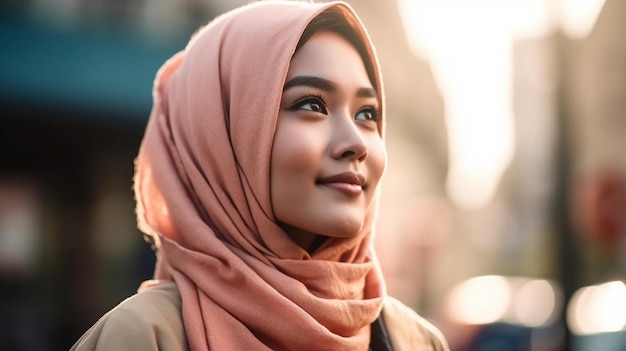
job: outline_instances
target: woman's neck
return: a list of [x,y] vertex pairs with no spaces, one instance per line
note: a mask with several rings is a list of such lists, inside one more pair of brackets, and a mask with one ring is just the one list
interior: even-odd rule
[[294,242],[304,249],[310,254],[317,250],[326,240],[329,237],[320,235],[305,231],[295,227],[293,227],[284,223],[278,223],[281,227],[291,238]]

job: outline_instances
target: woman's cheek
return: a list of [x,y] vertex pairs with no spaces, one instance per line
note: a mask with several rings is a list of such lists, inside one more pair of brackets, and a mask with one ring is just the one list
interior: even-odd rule
[[378,136],[373,136],[369,144],[369,148],[368,152],[371,163],[369,166],[371,174],[372,182],[375,178],[377,184],[382,177],[384,173],[386,166],[387,157],[386,148],[384,143],[382,139]]

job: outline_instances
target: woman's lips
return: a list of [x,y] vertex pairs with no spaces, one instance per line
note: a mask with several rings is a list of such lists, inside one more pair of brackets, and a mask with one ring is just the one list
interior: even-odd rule
[[365,184],[364,177],[358,173],[348,172],[337,174],[327,177],[323,177],[317,180],[317,184],[329,187],[339,191],[349,196],[357,196],[362,193],[364,182]]
[[349,196],[358,196],[362,191],[362,187],[354,184],[344,183],[321,183],[320,185],[326,186],[332,188],[341,192]]

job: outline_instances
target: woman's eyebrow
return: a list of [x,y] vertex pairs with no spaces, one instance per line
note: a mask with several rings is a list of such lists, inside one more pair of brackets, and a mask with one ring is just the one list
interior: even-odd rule
[[332,92],[336,90],[337,88],[335,83],[329,80],[323,78],[312,76],[297,76],[285,83],[283,90],[284,91],[296,86],[306,86],[320,89],[325,91]]
[[362,87],[364,88],[359,88],[357,91],[357,97],[368,98],[374,98],[378,99],[378,95],[375,89],[368,87]]
[[[327,79],[319,77],[313,76],[296,76],[284,84],[283,91],[285,91],[296,86],[304,86],[316,88],[325,91],[332,92],[337,90],[337,85],[333,82]],[[356,97],[369,98],[374,98],[378,99],[378,95],[375,89],[368,87],[362,87],[357,90]]]

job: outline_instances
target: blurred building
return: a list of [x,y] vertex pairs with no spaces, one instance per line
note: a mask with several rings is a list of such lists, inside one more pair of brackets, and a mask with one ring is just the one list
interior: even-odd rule
[[[626,3],[618,0],[607,0],[593,29],[588,36],[562,45],[563,84],[561,113],[567,120],[562,129],[571,146],[569,160],[571,174],[569,178],[570,207],[572,216],[572,231],[565,240],[572,240],[572,261],[576,262],[575,271],[570,273],[571,287],[574,293],[569,305],[569,325],[575,331],[574,344],[576,350],[622,350],[626,348],[626,318],[616,316],[624,316],[622,305],[626,303],[626,290],[623,283],[626,279],[626,68],[626,43],[621,37],[625,30]],[[584,321],[594,321],[590,325]]]
[[[547,35],[517,38],[513,48],[513,99],[516,145],[513,159],[502,179],[495,197],[490,203],[479,209],[458,211],[455,220],[465,227],[455,233],[455,239],[466,240],[457,255],[468,264],[455,272],[458,278],[473,271],[475,275],[494,274],[505,278],[508,287],[502,295],[493,295],[494,289],[484,285],[482,296],[492,296],[492,304],[505,294],[509,305],[501,310],[496,321],[476,323],[469,327],[451,327],[449,334],[459,349],[510,349],[514,339],[523,350],[623,350],[626,346],[626,318],[618,317],[623,315],[625,268],[624,256],[626,231],[626,109],[626,74],[626,47],[619,37],[624,30],[626,7],[623,2],[608,0],[604,4],[590,33],[582,37],[569,37],[557,27]],[[512,322],[507,316],[515,306],[515,287],[509,281],[519,275],[555,280],[563,298],[559,307],[561,317],[550,325],[528,331],[524,323]],[[551,294],[545,294],[527,302],[526,311],[551,299]],[[468,263],[468,257],[477,257],[473,264]],[[525,347],[521,340],[529,342]]]
[[[160,13],[169,10],[151,2],[133,1],[0,1],[0,121],[0,148],[2,152],[0,167],[0,350],[67,350],[76,339],[106,311],[134,292],[139,282],[152,276],[153,254],[136,228],[132,187],[133,163],[151,106],[151,88],[154,75],[164,60],[184,46],[192,29],[212,16],[210,5],[198,10],[193,3],[180,8],[187,13]],[[156,27],[164,31],[151,33]]]

